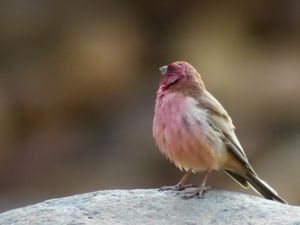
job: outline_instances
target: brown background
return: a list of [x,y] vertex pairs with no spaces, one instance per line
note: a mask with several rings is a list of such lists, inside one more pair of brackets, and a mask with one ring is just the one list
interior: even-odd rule
[[[292,204],[300,204],[300,181],[299,177],[300,139],[300,2],[296,0],[278,1],[218,1],[218,5],[210,1],[116,1],[70,1],[8,0],[0,2],[0,207],[1,211],[51,198],[104,189],[121,188],[152,188],[176,183],[182,174],[162,156],[155,146],[151,132],[155,94],[160,77],[158,67],[176,60],[186,60],[192,63],[201,73],[208,89],[220,100],[232,117],[237,129],[237,133],[256,171]],[[220,189],[244,191],[223,173],[214,173],[209,179],[209,184]],[[191,181],[200,183],[201,176],[197,175]]]

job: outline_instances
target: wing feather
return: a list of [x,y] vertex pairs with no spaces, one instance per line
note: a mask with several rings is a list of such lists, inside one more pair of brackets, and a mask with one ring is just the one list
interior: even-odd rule
[[217,99],[212,96],[208,91],[205,91],[198,100],[199,103],[202,107],[207,109],[208,116],[211,117],[209,121],[214,128],[215,129],[222,134],[223,134],[224,138],[235,147],[234,149],[238,151],[241,156],[247,160],[246,154],[245,153],[240,143],[235,134],[234,130],[235,128],[230,117],[227,112]]

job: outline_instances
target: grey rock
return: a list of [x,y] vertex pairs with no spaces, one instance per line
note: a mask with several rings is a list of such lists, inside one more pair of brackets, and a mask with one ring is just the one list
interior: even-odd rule
[[192,188],[183,192],[158,192],[157,189],[147,189],[145,190],[112,190],[102,191],[49,200],[33,205],[8,211],[4,213],[0,214],[0,225],[17,224],[24,225],[28,224],[33,225],[58,225],[62,224],[71,225],[97,224],[101,225],[112,224],[137,225],[141,224],[146,225],[155,224],[172,225],[221,224],[235,225],[252,224],[300,224],[300,207],[286,205],[261,198],[238,193],[213,190],[206,192],[203,198],[195,198],[187,200],[182,199],[182,195],[186,192],[192,191]]

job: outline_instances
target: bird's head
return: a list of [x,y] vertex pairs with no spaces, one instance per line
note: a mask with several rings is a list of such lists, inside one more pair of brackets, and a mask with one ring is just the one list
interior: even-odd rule
[[203,82],[201,81],[201,77],[194,67],[187,62],[183,61],[177,61],[165,66],[160,67],[159,70],[160,70],[163,77],[162,77],[160,85],[161,85],[162,89],[166,90],[167,89],[177,90],[178,91],[191,88],[204,88]]

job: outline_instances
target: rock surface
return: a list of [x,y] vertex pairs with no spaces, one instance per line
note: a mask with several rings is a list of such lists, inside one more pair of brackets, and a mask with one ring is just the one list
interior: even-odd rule
[[99,224],[103,225],[108,224],[149,225],[164,224],[169,225],[222,224],[234,225],[237,224],[300,224],[300,207],[286,205],[256,197],[238,193],[213,190],[207,192],[202,199],[196,198],[185,200],[181,198],[184,192],[177,193],[173,192],[158,192],[157,189],[148,189],[144,190],[114,190],[102,191],[49,200],[33,205],[13,210],[0,214],[0,225],[17,224],[26,224],[57,225],[63,224],[72,225]]

